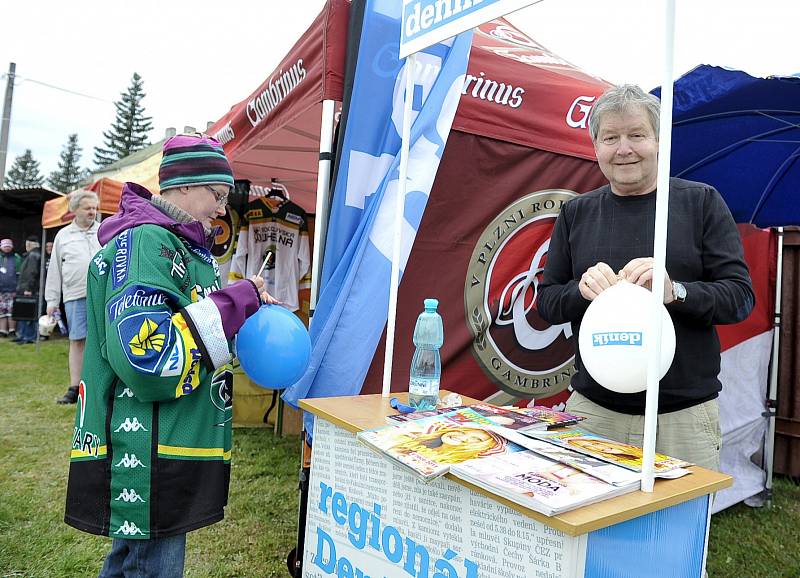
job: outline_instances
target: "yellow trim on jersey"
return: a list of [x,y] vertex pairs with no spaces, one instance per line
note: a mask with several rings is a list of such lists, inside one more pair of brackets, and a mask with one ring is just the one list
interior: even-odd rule
[[200,365],[199,350],[192,334],[182,313],[178,312],[172,316],[172,322],[176,329],[180,340],[181,338],[184,354],[184,365],[180,379],[175,392],[176,399],[192,392],[198,388],[200,384],[199,376],[200,370]]
[[98,457],[105,456],[107,452],[107,446],[103,445],[98,447],[97,456],[95,456],[93,452],[87,452],[77,449],[72,449],[70,455],[70,459],[74,459],[94,457]]
[[226,460],[231,459],[231,450],[226,451],[222,448],[197,448],[174,446],[170,446],[159,444],[158,447],[158,453],[162,454],[191,457],[220,457]]

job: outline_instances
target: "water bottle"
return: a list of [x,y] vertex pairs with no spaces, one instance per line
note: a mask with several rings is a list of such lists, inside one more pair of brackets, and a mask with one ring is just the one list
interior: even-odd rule
[[55,310],[52,315],[52,316],[56,321],[58,325],[60,333],[67,336],[68,330],[66,326],[61,317],[59,310]]
[[435,408],[439,399],[439,391],[441,372],[441,360],[439,350],[443,343],[443,324],[441,316],[437,313],[438,299],[424,299],[424,311],[419,315],[414,330],[413,339],[416,349],[411,363],[409,389],[409,405],[421,410]]

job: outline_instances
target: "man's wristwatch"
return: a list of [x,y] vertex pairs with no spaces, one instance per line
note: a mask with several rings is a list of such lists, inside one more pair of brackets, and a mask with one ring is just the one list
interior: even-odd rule
[[674,298],[674,301],[681,303],[685,302],[687,292],[685,287],[681,282],[672,281],[672,290]]

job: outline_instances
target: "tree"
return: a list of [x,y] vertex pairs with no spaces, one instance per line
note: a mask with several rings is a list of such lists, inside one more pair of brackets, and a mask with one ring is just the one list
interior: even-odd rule
[[39,162],[33,159],[31,149],[27,149],[23,155],[16,157],[14,163],[6,175],[5,186],[9,188],[30,188],[39,187],[44,183],[44,178],[39,171]]
[[85,171],[80,168],[79,165],[82,149],[77,145],[78,134],[72,134],[68,136],[68,141],[61,153],[57,171],[52,172],[48,178],[48,184],[55,190],[66,193],[76,189],[85,176]]
[[134,72],[131,83],[126,92],[121,93],[121,100],[115,102],[116,118],[109,131],[103,132],[105,148],[95,146],[95,162],[98,167],[103,167],[146,147],[150,144],[147,135],[152,128],[151,117],[144,116],[144,108],[141,102],[146,95],[143,91],[143,81],[138,74]]

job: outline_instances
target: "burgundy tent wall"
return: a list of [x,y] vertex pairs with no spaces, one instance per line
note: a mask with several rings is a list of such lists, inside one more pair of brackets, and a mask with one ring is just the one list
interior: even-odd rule
[[[605,183],[596,162],[553,153],[453,130],[450,135],[421,225],[400,287],[392,378],[393,391],[407,390],[409,366],[414,349],[412,338],[416,318],[426,297],[438,297],[445,330],[442,388],[483,399],[497,392],[498,384],[482,368],[473,351],[473,338],[465,312],[465,291],[474,250],[488,224],[511,203],[532,193],[552,189],[567,189],[580,194]],[[363,393],[373,393],[381,391],[385,343],[382,339],[366,378]],[[515,252],[509,271],[527,271],[536,246],[527,251]],[[561,356],[572,357],[573,343],[554,343]],[[540,326],[544,324],[533,309],[528,315],[529,323]],[[547,238],[555,218],[545,223]],[[536,355],[532,354],[529,360],[534,363]]]

